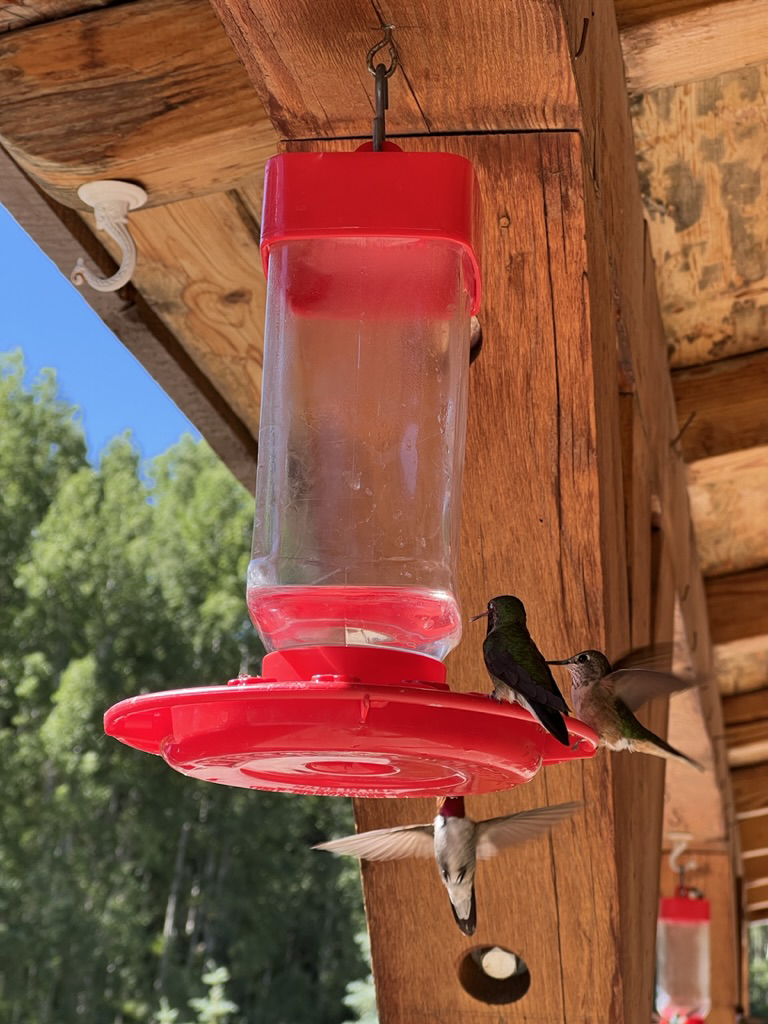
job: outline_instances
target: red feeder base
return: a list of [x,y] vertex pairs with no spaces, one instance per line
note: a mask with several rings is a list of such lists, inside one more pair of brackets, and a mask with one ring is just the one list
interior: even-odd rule
[[452,692],[445,683],[445,667],[437,660],[418,654],[363,647],[298,648],[265,656],[264,676],[232,680],[228,686],[194,688],[141,695],[116,704],[104,715],[105,732],[131,746],[161,756],[178,772],[204,780],[239,787],[310,794],[364,797],[427,797],[492,792],[530,781],[542,765],[594,756],[599,737],[582,722],[566,717],[572,744],[570,750],[555,740],[522,707],[490,701],[488,694]]

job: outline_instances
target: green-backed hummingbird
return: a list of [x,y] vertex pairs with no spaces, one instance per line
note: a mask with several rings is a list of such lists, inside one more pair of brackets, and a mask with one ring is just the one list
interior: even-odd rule
[[562,715],[568,713],[568,708],[545,660],[527,630],[525,606],[516,596],[498,596],[489,601],[487,611],[473,617],[472,621],[488,616],[487,631],[483,646],[485,664],[494,685],[492,697],[499,701],[516,702],[535,716],[544,728],[566,747],[570,745],[568,730]]
[[697,680],[689,681],[669,673],[642,667],[638,652],[631,653],[617,662],[615,669],[602,652],[595,650],[585,650],[568,659],[558,661],[550,660],[548,664],[564,665],[570,671],[572,686],[572,699],[576,716],[592,728],[600,737],[601,744],[612,750],[629,750],[681,761],[703,770],[703,766],[674,748],[640,723],[633,712],[653,697],[664,696],[698,685]]
[[539,808],[477,822],[466,816],[463,797],[442,797],[437,799],[437,813],[433,823],[381,829],[349,836],[319,844],[313,848],[379,861],[433,856],[448,893],[454,918],[461,932],[472,936],[476,927],[476,906],[474,882],[477,860],[490,859],[503,850],[543,834],[581,807],[581,803],[567,803]]

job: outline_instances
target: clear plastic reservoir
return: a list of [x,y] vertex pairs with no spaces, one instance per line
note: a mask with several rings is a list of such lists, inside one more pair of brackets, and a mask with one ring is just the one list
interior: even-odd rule
[[263,386],[252,559],[248,571],[248,607],[268,650],[310,645],[377,645],[415,651],[442,659],[461,639],[461,616],[455,596],[466,419],[470,310],[466,263],[461,247],[445,239],[331,237],[282,241],[270,248]]
[[656,1008],[662,1021],[672,1024],[683,1024],[691,1018],[704,1019],[711,1009],[710,994],[710,930],[708,901],[681,898],[661,899],[657,929],[657,961]]

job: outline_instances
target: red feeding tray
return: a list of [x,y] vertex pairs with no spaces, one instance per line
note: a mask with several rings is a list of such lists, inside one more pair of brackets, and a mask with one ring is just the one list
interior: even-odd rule
[[516,705],[498,704],[486,694],[450,692],[442,662],[416,653],[361,647],[314,647],[271,653],[263,659],[264,676],[232,680],[227,686],[193,688],[143,695],[117,703],[104,715],[105,732],[131,746],[161,756],[181,774],[232,786],[309,794],[366,797],[421,797],[492,792],[530,781],[542,765],[592,757],[598,746],[598,736],[582,722],[566,717],[572,744],[569,750],[550,736],[529,713]]

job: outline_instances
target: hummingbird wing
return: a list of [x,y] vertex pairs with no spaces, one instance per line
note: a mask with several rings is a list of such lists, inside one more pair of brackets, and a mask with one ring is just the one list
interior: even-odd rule
[[684,679],[671,673],[638,668],[616,669],[607,678],[614,683],[616,696],[633,712],[652,699],[665,696],[702,685],[702,679]]
[[378,861],[405,859],[411,857],[434,857],[434,829],[432,824],[396,827],[370,831],[345,837],[315,845],[313,849],[325,850],[330,852]]
[[665,642],[645,646],[631,650],[613,662],[613,670],[620,670],[636,668],[663,672],[668,671],[672,661],[673,651],[673,643]]
[[490,819],[477,823],[477,838],[476,859],[490,859],[502,850],[544,834],[561,821],[568,817],[583,806],[580,802],[571,802],[534,809],[514,814]]
[[513,645],[508,638],[493,631],[487,635],[483,647],[485,664],[490,674],[498,679],[530,701],[545,705],[565,714],[568,709],[548,666],[532,640],[526,636],[527,642]]

